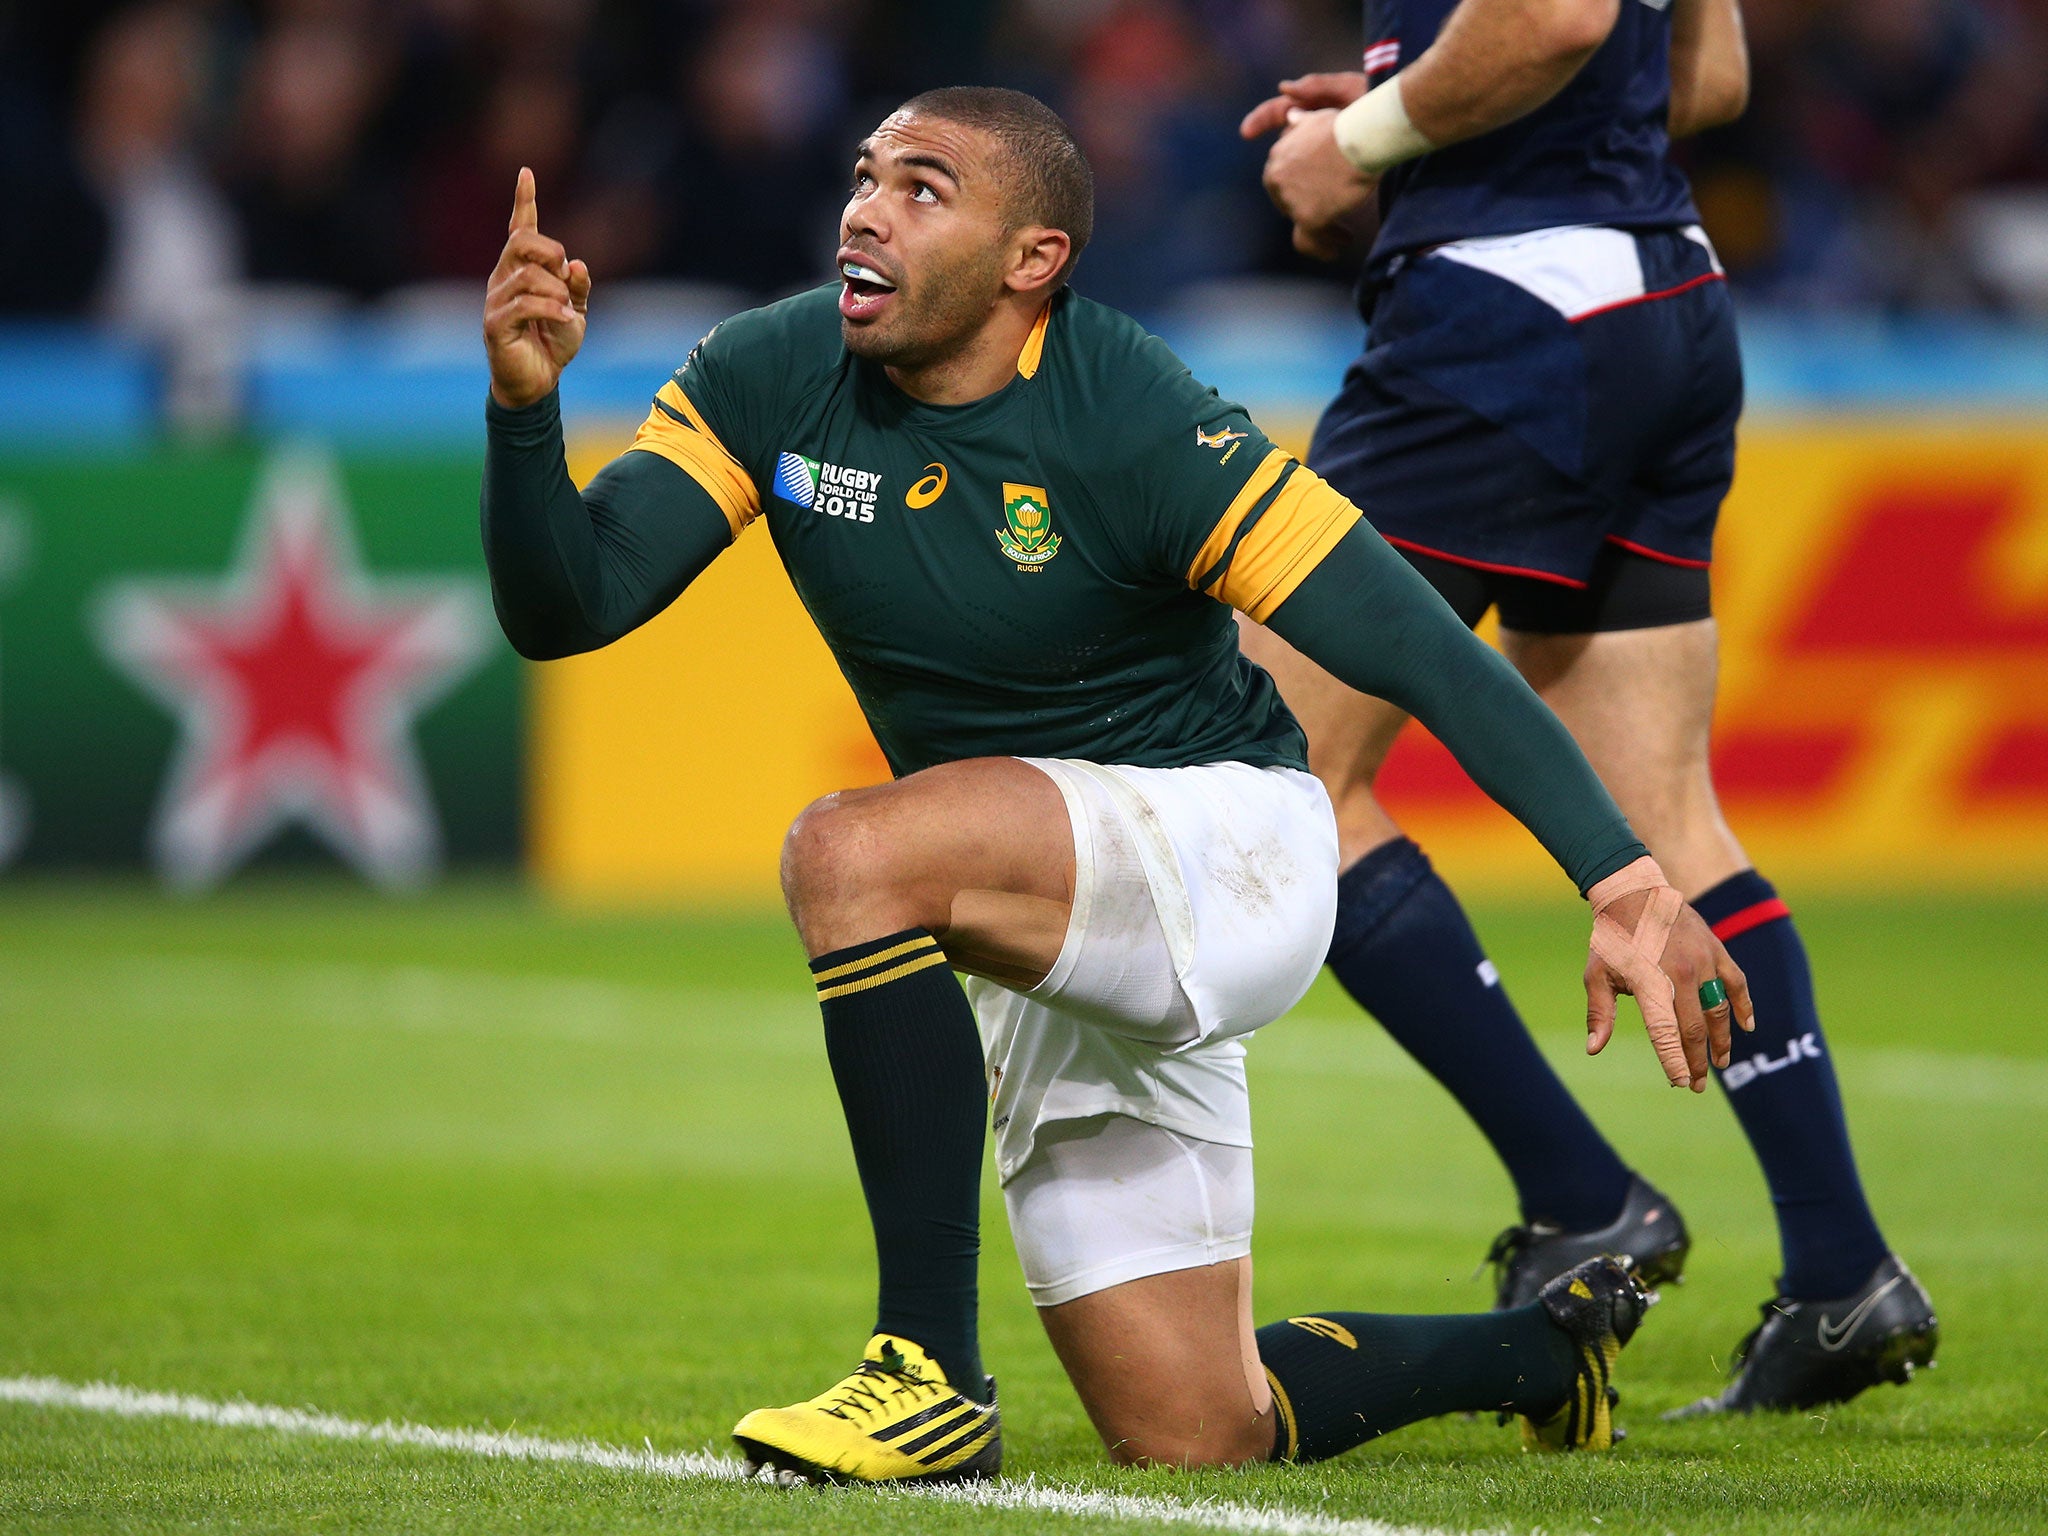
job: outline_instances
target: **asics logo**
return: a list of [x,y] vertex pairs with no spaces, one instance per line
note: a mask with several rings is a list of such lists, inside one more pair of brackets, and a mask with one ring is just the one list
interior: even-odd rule
[[1350,1350],[1355,1350],[1359,1347],[1355,1335],[1342,1325],[1325,1318],[1309,1316],[1287,1318],[1289,1323],[1311,1333],[1337,1343]]
[[1843,1348],[1878,1302],[1902,1282],[1904,1276],[1894,1276],[1845,1315],[1840,1324],[1833,1324],[1825,1312],[1818,1321],[1818,1341],[1823,1350],[1836,1353]]
[[933,463],[925,466],[928,473],[914,483],[905,493],[905,503],[911,510],[920,510],[929,506],[943,494],[948,485],[948,472],[943,464]]

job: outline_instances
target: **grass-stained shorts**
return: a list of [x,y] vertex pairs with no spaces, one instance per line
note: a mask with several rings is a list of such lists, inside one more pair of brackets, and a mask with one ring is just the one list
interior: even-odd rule
[[1252,1203],[1249,1108],[1242,1038],[1287,1011],[1305,994],[1326,956],[1335,916],[1338,845],[1332,805],[1318,780],[1299,770],[1228,763],[1169,769],[1110,767],[1069,760],[1026,759],[1058,784],[1069,814],[1077,859],[1075,900],[1063,948],[1046,980],[1026,994],[977,978],[966,983],[984,1036],[991,1082],[997,1161],[1020,1259],[1035,1301],[1048,1306],[1140,1276],[1221,1261],[1248,1253]]

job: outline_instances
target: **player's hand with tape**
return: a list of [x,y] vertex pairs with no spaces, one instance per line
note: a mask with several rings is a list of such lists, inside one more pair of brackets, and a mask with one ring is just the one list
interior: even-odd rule
[[1755,1025],[1746,979],[1718,939],[1647,855],[1595,884],[1586,895],[1594,910],[1591,952],[1586,970],[1588,1054],[1598,1053],[1612,1036],[1619,994],[1635,995],[1655,1052],[1671,1084],[1704,1091],[1710,1064],[1725,1068],[1731,1056],[1730,1022],[1748,1032]]
[[562,372],[580,348],[585,332],[591,277],[583,261],[568,259],[564,246],[538,231],[535,179],[530,169],[520,169],[506,243],[488,284],[484,315],[484,335],[491,376],[491,392],[499,405],[516,410],[540,400],[556,387]]
[[1338,111],[1365,95],[1367,82],[1362,72],[1314,74],[1281,82],[1280,94],[1259,104],[1241,121],[1240,134],[1250,140],[1283,129],[1268,155],[1262,183],[1277,207],[1293,224],[1295,248],[1318,259],[1333,259],[1358,236],[1360,219],[1369,217],[1377,178],[1360,172],[1342,153],[1335,134]]

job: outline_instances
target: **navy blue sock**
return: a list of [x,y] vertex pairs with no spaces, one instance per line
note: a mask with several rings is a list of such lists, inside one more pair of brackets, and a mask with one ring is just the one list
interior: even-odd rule
[[1539,1302],[1510,1310],[1476,1315],[1395,1315],[1336,1312],[1293,1318],[1257,1330],[1261,1361],[1275,1390],[1276,1434],[1272,1460],[1319,1461],[1410,1423],[1449,1412],[1507,1410],[1545,1416],[1566,1398],[1575,1380],[1575,1347]]
[[1784,1268],[1779,1287],[1788,1297],[1815,1300],[1844,1296],[1859,1288],[1888,1251],[1860,1184],[1838,1087],[1818,1018],[1807,955],[1787,909],[1768,880],[1748,869],[1720,883],[1693,902],[1747,978],[1758,1023],[1753,1034],[1735,1031],[1730,1067],[1716,1074],[1766,1176],[1779,1228]]
[[1580,1230],[1603,1227],[1618,1215],[1627,1195],[1631,1172],[1597,1130],[1540,1053],[1486,957],[1458,901],[1414,842],[1399,838],[1371,851],[1340,878],[1337,919],[1328,964],[1343,986],[1460,1104],[1493,1146],[1516,1185],[1523,1218]]
[[935,1359],[955,1389],[981,1402],[988,1396],[977,1347],[978,1219],[987,1096],[983,1050],[973,1014],[934,937],[921,928],[820,955],[811,962],[823,1015],[826,1044],[877,1243],[879,1291],[875,1331],[914,1341]]

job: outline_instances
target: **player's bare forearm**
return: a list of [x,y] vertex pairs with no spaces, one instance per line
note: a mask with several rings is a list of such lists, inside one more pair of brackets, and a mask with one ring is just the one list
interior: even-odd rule
[[1617,18],[1619,0],[1461,0],[1432,44],[1401,73],[1403,102],[1414,127],[1434,145],[1443,146],[1491,132],[1537,109],[1563,89],[1606,40]]
[[1669,134],[1674,138],[1688,136],[1736,120],[1746,108],[1749,94],[1749,61],[1739,0],[1674,0],[1671,17]]
[[527,407],[510,411],[493,399],[487,407],[488,437],[481,500],[482,541],[500,625],[517,651],[530,660],[548,660],[596,649],[631,631],[667,606],[732,540],[726,517],[699,485],[675,465],[655,454],[629,451],[600,472],[586,492],[579,493],[567,472],[557,396],[552,391]]

